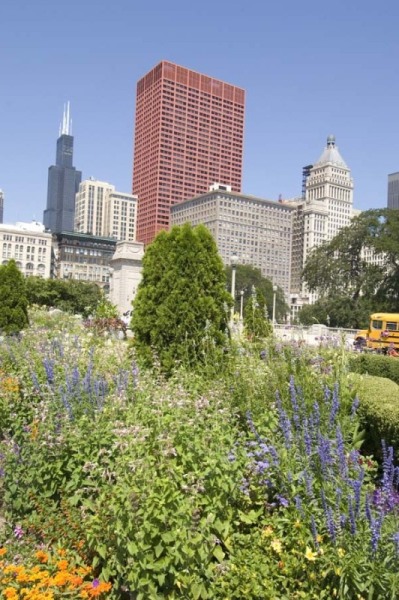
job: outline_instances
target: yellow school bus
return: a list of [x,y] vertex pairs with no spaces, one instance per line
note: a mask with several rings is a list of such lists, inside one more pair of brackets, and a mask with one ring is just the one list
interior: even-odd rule
[[385,352],[390,348],[399,348],[399,313],[375,313],[370,316],[370,320],[368,330],[359,331],[356,337],[357,339],[363,337],[366,341],[366,346],[371,349],[378,350]]

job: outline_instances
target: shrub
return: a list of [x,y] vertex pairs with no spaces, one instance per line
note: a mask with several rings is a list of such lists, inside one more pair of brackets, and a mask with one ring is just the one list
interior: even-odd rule
[[399,386],[394,382],[386,378],[368,375],[360,377],[356,375],[355,379],[360,401],[359,414],[362,424],[366,432],[366,448],[376,456],[381,456],[381,439],[385,440],[387,444],[391,445],[396,449],[396,455],[399,448]]
[[134,309],[131,324],[135,337],[135,345],[139,357],[147,364],[153,363],[153,355],[156,354],[162,367],[166,372],[170,371],[178,364],[193,366],[207,362],[211,353],[216,357],[218,348],[221,352],[226,345],[228,309],[232,302],[230,294],[225,290],[226,280],[222,262],[211,234],[204,226],[192,227],[187,224],[181,227],[175,227],[169,232],[161,232],[147,250],[143,260],[143,275],[134,304]]
[[14,260],[10,260],[7,264],[0,267],[0,331],[8,335],[18,333],[28,325],[28,305],[26,295],[25,279],[19,270]]
[[362,374],[366,374],[379,377],[387,378],[399,384],[399,361],[397,358],[378,354],[358,354],[350,358],[349,366],[351,371]]

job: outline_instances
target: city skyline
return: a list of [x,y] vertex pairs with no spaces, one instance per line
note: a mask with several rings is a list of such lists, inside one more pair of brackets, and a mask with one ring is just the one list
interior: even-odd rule
[[[389,0],[384,13],[368,0],[358,7],[338,1],[328,19],[323,15],[317,2],[303,2],[300,7],[293,1],[271,6],[255,6],[252,11],[233,7],[223,0],[217,5],[206,0],[191,18],[192,8],[179,1],[134,9],[124,0],[111,7],[100,7],[90,0],[83,5],[71,0],[70,11],[79,10],[79,17],[73,24],[62,18],[62,9],[44,0],[37,6],[8,4],[0,8],[3,27],[2,46],[0,116],[2,127],[0,143],[0,186],[5,195],[4,221],[9,222],[41,218],[46,205],[47,168],[53,159],[53,145],[58,129],[60,108],[69,98],[74,113],[75,161],[86,179],[91,176],[114,183],[117,189],[131,192],[132,139],[136,80],[161,60],[168,60],[244,88],[247,94],[242,192],[276,200],[281,193],[284,199],[301,194],[301,167],[315,162],[321,144],[330,133],[336,135],[342,152],[351,168],[355,184],[354,206],[361,209],[387,206],[387,174],[399,171],[399,123],[396,117],[399,85],[392,76],[395,71],[399,47],[396,31],[399,7]],[[60,48],[59,39],[73,31],[73,43]]]

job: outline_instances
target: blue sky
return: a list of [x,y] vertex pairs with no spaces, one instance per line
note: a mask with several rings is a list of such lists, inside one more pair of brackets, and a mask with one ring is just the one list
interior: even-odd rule
[[328,3],[310,0],[249,1],[203,0],[199,3],[178,0],[138,2],[134,0],[70,0],[66,2],[43,0],[4,0],[0,7],[0,186],[5,192],[5,221],[42,219],[46,203],[48,167],[55,161],[55,145],[64,102],[71,100],[75,146],[74,162],[86,178],[91,176],[113,183],[121,191],[131,191],[135,91],[137,80],[163,58],[245,88],[247,94],[245,136],[243,192],[267,198],[292,197],[300,193],[302,166],[317,161],[329,133],[335,134],[340,152],[351,169],[355,184],[354,205],[362,209],[386,206],[387,174],[399,170],[399,34],[399,2],[392,0],[378,3],[367,0],[338,0]]

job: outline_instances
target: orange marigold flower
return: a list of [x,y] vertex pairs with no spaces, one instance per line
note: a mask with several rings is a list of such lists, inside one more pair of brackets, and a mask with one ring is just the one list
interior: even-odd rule
[[90,598],[99,597],[102,593],[107,592],[111,589],[112,585],[108,582],[101,582],[97,579],[94,579],[92,583],[87,585],[85,589],[86,589]]
[[49,585],[58,586],[63,586],[69,583],[70,577],[69,573],[65,571],[59,571],[48,581]]
[[77,575],[71,575],[70,578],[70,582],[71,586],[76,587],[80,586],[83,582],[83,578],[81,576]]
[[7,549],[5,547],[1,547],[3,548],[0,548],[0,556],[4,556],[7,552]]
[[58,554],[61,556],[65,556],[66,554],[66,550],[62,548],[58,549]]
[[30,579],[28,574],[24,569],[17,574],[16,581],[21,583],[25,582],[29,582]]
[[66,571],[68,568],[68,561],[66,560],[62,560],[57,562],[57,568],[61,571]]
[[42,563],[47,563],[49,558],[49,555],[45,552],[41,550],[40,550],[35,553],[36,558]]

